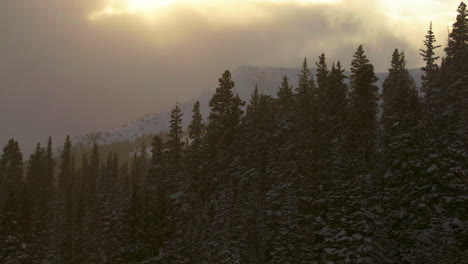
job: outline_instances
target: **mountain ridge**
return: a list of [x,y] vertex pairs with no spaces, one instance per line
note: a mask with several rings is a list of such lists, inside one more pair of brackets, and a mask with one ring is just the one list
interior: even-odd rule
[[[156,113],[151,113],[143,116],[131,122],[120,126],[108,131],[95,132],[74,136],[72,141],[76,144],[90,145],[94,143],[103,144],[109,144],[114,142],[131,141],[146,134],[163,132],[168,131],[170,118],[170,109]],[[286,75],[290,78],[290,83],[295,87],[298,81],[299,68],[294,68],[276,67],[272,66],[262,67],[243,65],[232,72],[232,77],[235,83],[234,92],[239,94],[242,100],[247,101],[256,85],[258,85],[260,91],[265,94],[275,96],[283,76]],[[209,113],[209,101],[215,89],[214,88],[204,90],[198,97],[192,99],[186,100],[179,104],[183,114],[183,125],[184,129],[188,127],[192,117],[192,109],[193,105],[197,100],[200,101],[202,114],[206,118]],[[420,88],[422,72],[420,69],[411,69],[409,70],[415,81]],[[388,73],[375,73],[379,79],[376,84],[380,89]],[[317,69],[311,69],[312,73],[315,75]],[[345,74],[349,76],[350,72],[346,70]]]

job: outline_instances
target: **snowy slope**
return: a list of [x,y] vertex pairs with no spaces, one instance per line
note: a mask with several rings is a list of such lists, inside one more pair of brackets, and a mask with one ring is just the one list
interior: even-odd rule
[[[130,141],[140,136],[151,133],[157,133],[169,130],[170,109],[159,113],[155,113],[149,114],[129,123],[108,131],[91,133],[74,137],[73,142],[76,143],[91,144],[96,141],[99,144],[104,144],[121,141]],[[247,101],[256,83],[262,93],[275,96],[282,78],[285,74],[290,78],[290,82],[294,87],[298,80],[297,76],[301,69],[293,68],[263,67],[241,66],[232,73],[236,85],[235,89],[242,99]],[[193,105],[197,99],[200,101],[203,115],[208,117],[209,109],[208,103],[215,89],[213,88],[201,94],[198,98],[180,103],[183,114],[183,124],[186,128],[191,120]],[[421,70],[415,69],[410,71],[419,86],[421,81]],[[377,84],[380,88],[388,73],[378,73],[379,80]]]

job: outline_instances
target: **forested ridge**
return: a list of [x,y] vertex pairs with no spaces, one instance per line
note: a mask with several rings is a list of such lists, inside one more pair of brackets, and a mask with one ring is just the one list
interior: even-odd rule
[[[141,149],[132,154],[131,162],[118,162],[126,159],[112,152],[104,156],[97,144],[78,157],[69,136],[57,153],[50,137],[46,146],[39,145],[25,163],[18,142],[11,138],[0,157],[0,264],[31,263],[328,263],[468,263],[468,16],[466,5],[462,2],[441,59],[435,54],[441,49],[430,25],[420,54],[425,63],[422,87],[418,87],[406,68],[405,53],[395,48],[381,93],[375,84],[377,77],[362,45],[354,53],[349,76],[345,76],[341,62],[328,63],[323,53],[315,62],[316,74],[312,74],[309,61],[304,60],[298,84],[290,84],[287,75],[279,85],[276,97],[265,95],[256,86],[249,102],[244,102],[232,90],[235,85],[229,71],[225,71],[209,104],[211,111],[207,119],[203,118],[198,101],[194,106],[192,117],[182,116],[178,104],[172,109],[169,135],[154,137],[150,145],[142,144]],[[182,126],[183,117],[192,120],[186,132]]]

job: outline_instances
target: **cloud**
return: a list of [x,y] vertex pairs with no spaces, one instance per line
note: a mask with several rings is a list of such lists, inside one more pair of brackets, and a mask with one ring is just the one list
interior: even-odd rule
[[141,16],[151,22],[163,19],[175,10],[185,9],[189,9],[210,20],[215,23],[246,23],[260,19],[270,17],[269,13],[263,10],[267,6],[296,5],[305,6],[315,4],[332,4],[341,2],[343,0],[225,0],[221,1],[213,0],[107,0],[102,8],[91,13],[88,18],[92,21],[117,16]]

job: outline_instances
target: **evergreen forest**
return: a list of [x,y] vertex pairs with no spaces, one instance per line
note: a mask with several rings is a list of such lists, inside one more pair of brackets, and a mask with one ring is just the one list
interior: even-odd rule
[[[424,61],[422,86],[418,87],[406,67],[405,51],[394,49],[382,90],[375,85],[378,78],[362,44],[355,50],[348,77],[341,62],[329,62],[323,53],[312,62],[303,60],[298,83],[291,83],[286,75],[278,85],[277,96],[264,95],[257,86],[246,103],[233,90],[235,84],[228,69],[220,76],[219,83],[209,103],[210,115],[203,117],[198,101],[193,107],[193,116],[183,116],[178,105],[172,108],[169,133],[151,135],[151,142],[140,139],[138,151],[124,156],[97,144],[77,150],[69,136],[57,144],[50,137],[46,145],[38,144],[30,157],[24,157],[18,141],[11,139],[4,147],[0,159],[0,263],[5,264],[88,264],[118,263],[151,264],[155,263],[220,264],[382,263],[468,263],[468,13],[466,4],[461,2],[446,44],[439,45],[431,25],[421,43],[420,58]],[[187,129],[182,126],[182,119],[192,120]]]

